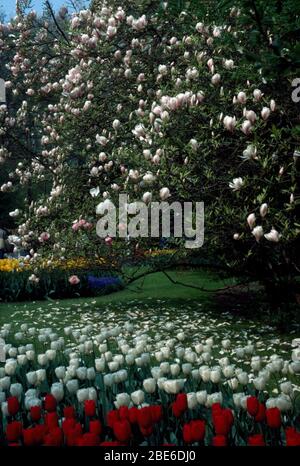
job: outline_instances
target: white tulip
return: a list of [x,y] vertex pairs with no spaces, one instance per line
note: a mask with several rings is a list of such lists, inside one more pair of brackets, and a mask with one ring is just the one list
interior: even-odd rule
[[60,366],[55,368],[55,374],[58,379],[64,379],[66,374],[66,370],[65,366]]
[[192,369],[192,364],[188,363],[184,363],[183,365],[182,363],[182,371],[184,375],[189,375],[191,373]]
[[231,345],[231,341],[228,339],[224,339],[226,340],[222,340],[221,345],[222,343],[222,347],[226,350],[228,350],[229,349]]
[[226,378],[231,378],[233,377],[235,373],[235,369],[233,365],[229,365],[224,367],[223,368],[222,370],[224,375]]
[[99,359],[95,359],[95,367],[97,372],[104,372],[105,370],[105,359],[103,358],[97,358]]
[[247,385],[249,382],[249,378],[247,373],[246,372],[242,372],[239,374],[237,374],[237,378],[240,384],[245,385]]
[[189,409],[195,409],[198,405],[197,397],[195,392],[189,392],[191,393],[187,393],[187,404]]
[[26,365],[28,361],[26,355],[24,354],[20,354],[17,356],[17,360],[18,364],[22,366],[22,365]]
[[233,400],[234,404],[237,408],[241,408],[241,401],[244,396],[244,393],[234,393],[233,396]]
[[82,388],[84,389],[79,389],[77,392],[77,396],[78,402],[82,403],[87,400],[89,399],[89,392],[88,388]]
[[76,393],[78,393],[77,392],[79,388],[79,383],[77,379],[71,379],[66,383],[66,387],[69,393],[72,395]]
[[206,405],[207,407],[211,407],[213,404],[218,403],[222,404],[223,400],[223,396],[221,392],[217,392],[207,395],[207,400]]
[[146,392],[151,394],[155,392],[156,388],[156,379],[154,378],[148,378],[143,381],[143,387]]
[[260,376],[256,378],[255,378],[252,380],[253,384],[256,389],[261,391],[265,389],[266,383],[266,379],[264,377],[260,377]]
[[217,369],[212,369],[210,373],[210,378],[211,382],[216,384],[220,383],[221,379],[221,372],[220,368],[215,368]]
[[178,364],[174,363],[176,364],[171,364],[170,367],[170,371],[172,375],[176,377],[177,376],[178,376],[180,372],[180,368],[179,364]]
[[93,400],[96,401],[97,399],[97,392],[95,388],[93,387],[89,387],[88,390],[88,398],[89,400]]
[[79,367],[78,369],[77,367],[76,374],[79,380],[86,380],[87,376],[87,368],[85,367]]
[[39,354],[37,358],[38,362],[39,365],[43,366],[47,365],[48,361],[48,358],[46,354]]
[[11,384],[10,388],[10,392],[11,396],[14,396],[18,398],[22,395],[23,389],[22,384],[18,383],[13,383],[15,384]]
[[171,394],[176,394],[182,390],[185,382],[185,379],[176,379],[174,380],[166,380],[163,385],[163,389],[164,389],[166,393]]
[[122,406],[129,406],[130,402],[130,398],[129,394],[125,393],[121,393],[116,395],[116,400],[115,404],[117,408],[117,409]]
[[32,372],[28,372],[26,375],[27,380],[29,384],[34,385],[37,383],[37,376],[36,371],[30,371]]
[[5,373],[9,376],[10,376],[14,375],[17,368],[17,361],[14,359],[8,359],[4,367],[5,371]]
[[143,403],[144,401],[145,395],[143,391],[142,390],[138,390],[132,393],[131,394],[131,398],[133,402],[135,405],[139,405]]
[[103,379],[105,387],[106,386],[111,387],[114,383],[114,378],[113,374],[106,374],[107,375],[104,375]]
[[62,400],[64,397],[64,388],[62,383],[58,382],[54,383],[53,383],[51,387],[51,393],[55,398],[58,402],[62,401]]
[[36,369],[37,382],[40,383],[46,380],[46,370],[44,369],[38,369],[37,371]]
[[197,400],[200,405],[205,405],[207,401],[207,391],[205,390],[201,390],[203,391],[198,391],[196,394]]

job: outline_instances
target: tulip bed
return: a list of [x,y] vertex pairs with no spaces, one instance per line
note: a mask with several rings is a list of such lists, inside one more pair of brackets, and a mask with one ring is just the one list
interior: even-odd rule
[[[186,301],[181,314],[168,301],[149,302],[110,303],[99,309],[95,303],[75,304],[63,309],[55,303],[50,303],[44,311],[32,315],[32,324],[17,325],[20,315],[15,312],[11,314],[10,324],[1,324],[0,337],[5,339],[6,362],[0,363],[0,392],[1,408],[0,437],[2,445],[90,445],[203,445],[300,445],[300,415],[299,395],[300,351],[295,333],[291,338],[266,337],[274,332],[272,327],[243,322],[225,313],[218,318],[209,311],[201,312],[202,304]],[[73,323],[67,326],[71,314]],[[50,315],[54,326],[49,326]]]

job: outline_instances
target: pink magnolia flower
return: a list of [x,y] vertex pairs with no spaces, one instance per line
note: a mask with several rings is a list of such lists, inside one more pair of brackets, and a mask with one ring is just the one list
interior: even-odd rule
[[105,242],[107,245],[111,245],[113,241],[112,237],[109,236],[105,238]]
[[71,285],[75,285],[79,284],[80,280],[78,276],[76,275],[72,275],[69,279],[69,282]]

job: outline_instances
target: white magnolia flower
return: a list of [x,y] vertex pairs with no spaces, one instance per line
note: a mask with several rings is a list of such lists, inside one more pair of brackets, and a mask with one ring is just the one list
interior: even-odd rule
[[241,189],[244,183],[242,178],[240,177],[236,178],[234,178],[232,182],[229,183],[229,187],[234,191],[237,191]]
[[268,241],[275,242],[279,242],[280,236],[280,235],[277,230],[276,231],[273,227],[270,232],[264,235],[264,236]]

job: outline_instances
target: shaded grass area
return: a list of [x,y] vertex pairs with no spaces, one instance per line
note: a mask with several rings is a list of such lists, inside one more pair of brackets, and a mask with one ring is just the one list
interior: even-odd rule
[[[251,300],[245,299],[243,303],[237,298],[234,303],[226,299],[219,299],[219,293],[213,293],[214,290],[234,285],[233,281],[220,279],[208,271],[180,270],[174,270],[168,273],[172,281],[162,272],[151,274],[133,283],[127,288],[112,294],[89,298],[38,301],[0,304],[0,326],[9,322],[16,324],[26,323],[59,327],[59,332],[63,331],[62,325],[73,325],[83,321],[85,309],[93,313],[95,317],[95,322],[101,320],[101,314],[110,309],[116,314],[129,312],[134,307],[142,309],[152,307],[154,313],[159,313],[162,306],[168,306],[175,317],[185,314],[187,305],[194,309],[195,317],[206,312],[213,313],[217,318],[225,319],[223,313],[227,314],[226,320],[240,332],[243,325],[247,328],[255,322],[270,325],[275,324],[266,313],[259,313],[259,303],[255,299],[255,290]],[[195,286],[212,291],[206,292],[194,287]],[[173,282],[179,282],[193,287],[184,286]],[[297,328],[291,328],[293,334]],[[292,332],[286,332],[287,337]]]

